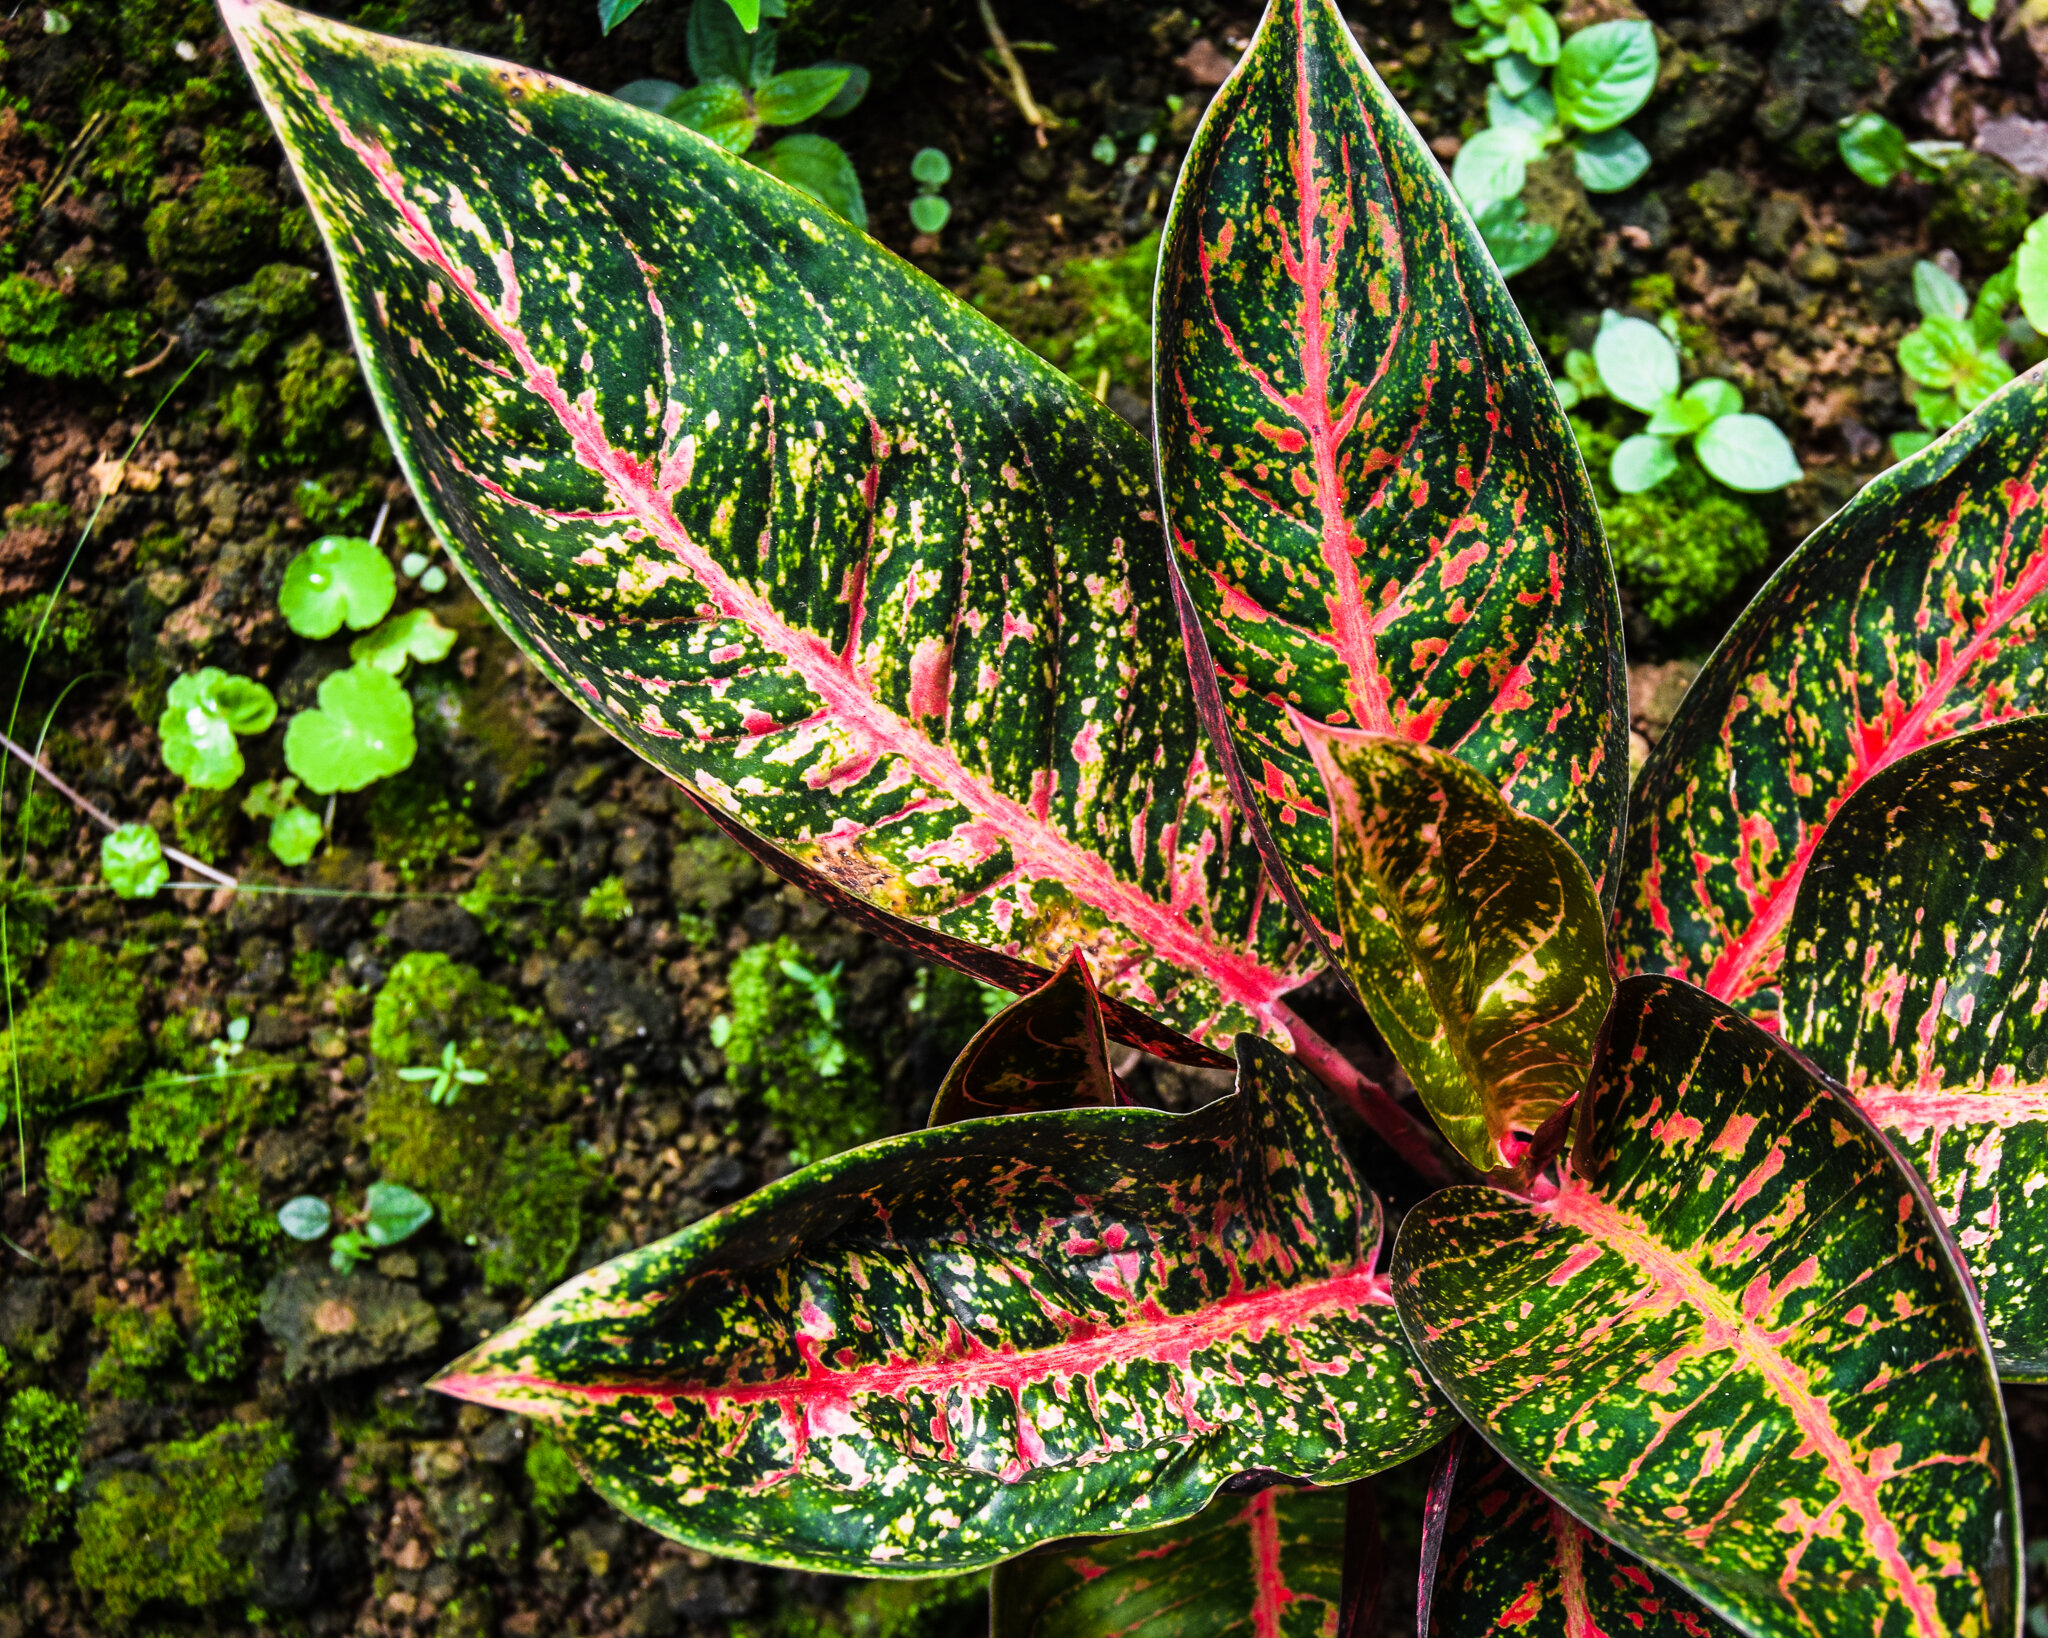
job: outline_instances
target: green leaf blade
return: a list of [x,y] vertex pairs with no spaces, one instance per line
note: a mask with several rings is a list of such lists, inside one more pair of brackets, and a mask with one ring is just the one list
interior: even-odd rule
[[1641,109],[1657,82],[1659,58],[1653,25],[1638,19],[1595,23],[1576,32],[1564,45],[1558,56],[1552,87],[1562,120],[1592,134],[1615,128]]
[[814,67],[777,74],[761,85],[756,94],[756,107],[764,123],[775,125],[794,125],[818,115],[837,98],[849,79],[850,69],[846,67]]
[[1392,1265],[1402,1320],[1433,1376],[1465,1417],[1517,1468],[1580,1519],[1756,1638],[2011,1631],[2019,1610],[2018,1498],[1999,1394],[1969,1289],[1920,1184],[1858,1112],[1764,1030],[1688,985],[1644,977],[1623,984],[1581,1110],[1571,1168],[1554,1197],[1537,1202],[1474,1186],[1444,1190],[1407,1216]]
[[1800,481],[1805,474],[1785,433],[1765,417],[1748,413],[1718,415],[1699,434],[1693,447],[1703,467],[1724,486],[1747,493],[1771,493]]
[[1311,920],[1330,925],[1329,824],[1313,800],[1313,772],[1287,711],[1332,726],[1401,732],[1455,752],[1568,838],[1607,890],[1625,780],[1618,606],[1589,485],[1539,354],[1438,164],[1374,74],[1329,0],[1278,0],[1197,134],[1170,213],[1160,265],[1155,379],[1160,471],[1195,677],[1244,804]]
[[929,1574],[990,1564],[1039,1541],[1167,1524],[1200,1511],[1230,1474],[1256,1468],[1332,1485],[1378,1470],[1442,1436],[1448,1415],[1415,1368],[1372,1267],[1380,1234],[1379,1203],[1356,1182],[1307,1078],[1281,1053],[1240,1037],[1240,1093],[1183,1118],[1140,1109],[1078,1109],[933,1127],[825,1160],[670,1238],[580,1276],[436,1379],[443,1392],[552,1420],[595,1487],[622,1510],[675,1538],[748,1559],[875,1575]]
[[320,794],[357,790],[410,766],[416,751],[412,704],[403,687],[386,670],[360,662],[330,674],[320,683],[316,707],[296,714],[287,727],[283,752],[288,768],[311,790]]
[[352,630],[364,630],[375,625],[388,611],[396,595],[396,573],[390,561],[366,539],[329,535],[318,539],[291,560],[279,591],[279,605],[295,635],[317,639],[331,636],[345,624]]
[[[1025,988],[1078,947],[1107,975],[1113,1028],[1162,1052],[1204,1062],[1241,1027],[1299,1038],[1283,997],[1312,970],[1314,950],[1286,921],[1203,742],[1184,665],[1142,441],[1093,400],[949,295],[787,188],[661,118],[523,69],[367,35],[274,5],[236,2],[227,16],[331,247],[379,410],[430,521],[492,613],[543,672],[611,731],[694,793],[743,843],[847,913],[990,981]],[[576,171],[541,203],[518,177],[556,176],[565,162]],[[573,269],[544,248],[565,235],[578,244]],[[832,305],[851,293],[864,305],[853,323]]]

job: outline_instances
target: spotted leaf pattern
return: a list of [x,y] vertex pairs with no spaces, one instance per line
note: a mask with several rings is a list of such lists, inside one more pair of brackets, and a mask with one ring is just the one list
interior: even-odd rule
[[1143,441],[1059,374],[828,210],[672,121],[517,66],[377,37],[261,0],[226,0],[225,14],[328,242],[370,384],[419,502],[484,603],[539,667],[607,729],[682,783],[799,879],[827,881],[866,920],[994,982],[1028,990],[1073,949],[1087,951],[1121,1034],[1170,1055],[1224,1061],[1194,1047],[1246,1027],[1297,1040],[1283,996],[1309,972],[1311,952],[1277,900],[1204,746],[1181,649]]
[[713,1217],[574,1279],[441,1375],[435,1385],[462,1398],[551,1420],[596,1489],[624,1512],[677,1539],[727,1555],[824,1570],[916,1575],[985,1566],[1047,1539],[1154,1527],[1197,1513],[1227,1478],[1253,1469],[1329,1485],[1365,1476],[1434,1441],[1451,1419],[1405,1342],[1377,1263],[1381,1207],[1352,1174],[1311,1082],[1284,1053],[1242,1035],[1237,1093],[1184,1118],[1140,1108],[1091,1108],[967,1121],[900,1136],[817,1163]]
[[1433,1377],[1468,1421],[1553,1501],[1754,1638],[1986,1638],[2015,1631],[2019,1593],[2018,1497],[1996,1379],[1971,1293],[1922,1184],[1849,1100],[1745,1015],[1672,978],[1638,976],[1619,985],[1580,1111],[1570,1168],[1546,1199],[1463,1185],[1435,1194],[1404,1219],[1391,1268],[1402,1322]]
[[1653,752],[1632,796],[1624,899],[1617,912],[1614,952],[1621,972],[1671,972],[1764,1019],[1776,1016],[1785,934],[1816,851],[1836,814],[1864,785],[1913,752],[1954,734],[2048,704],[2047,506],[2040,489],[2048,443],[2048,375],[2037,365],[1924,451],[1878,476],[1794,552],[1723,639]]
[[1067,1546],[1000,1564],[991,1576],[991,1638],[1306,1638],[1338,1638],[1346,1536],[1346,1491],[1274,1486],[1249,1496],[1224,1494],[1192,1519],[1163,1528]]
[[2048,1379],[2048,1048],[2048,719],[2029,716],[1957,735],[1893,765],[1867,782],[1840,810],[1817,848],[1790,925],[1782,975],[1785,1036],[1820,1067],[1839,1078],[1921,1172],[1975,1279],[2002,1375],[2029,1380]]
[[1481,1171],[1515,1164],[1542,1123],[1579,1092],[1610,994],[1602,908],[1582,861],[1549,825],[1517,812],[1483,776],[1452,754],[1393,735],[1338,733],[1312,727],[1304,731],[1332,820],[1336,924],[1342,939],[1341,965],[1430,1113],[1461,1154]]
[[1184,168],[1165,231],[1156,301],[1155,400],[1161,482],[1194,681],[1218,744],[1233,746],[1234,787],[1307,912],[1326,929],[1334,923],[1328,823],[1294,713],[1321,724],[1396,734],[1453,751],[1569,840],[1611,902],[1627,781],[1625,688],[1617,597],[1591,489],[1544,365],[1486,250],[1435,159],[1364,59],[1332,0],[1272,0],[1249,50],[1206,114]]
[[1593,1638],[1594,1634],[1643,1638],[1734,1638],[1734,1632],[1696,1601],[1587,1528],[1490,1451],[1467,1440],[1459,1453],[1436,1559],[1422,1568],[1427,1603],[1418,1623],[1425,1638]]
[[1047,982],[1003,1010],[970,1040],[948,1071],[934,1099],[927,1124],[936,1127],[967,1118],[1088,1106],[1112,1106],[1130,1101],[1119,1093],[1108,1056],[1109,1048],[1101,1005],[1084,956],[1074,951]]

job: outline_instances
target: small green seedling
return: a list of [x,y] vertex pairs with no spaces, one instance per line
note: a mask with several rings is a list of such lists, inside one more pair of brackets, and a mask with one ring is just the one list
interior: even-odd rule
[[301,1195],[287,1202],[278,1210],[277,1219],[280,1228],[293,1239],[307,1243],[316,1242],[327,1234],[332,1222],[332,1212],[325,1201],[313,1196]]
[[433,664],[448,656],[456,640],[456,632],[439,622],[430,610],[417,608],[389,619],[350,645],[350,658],[401,678],[410,662]]
[[320,794],[357,790],[410,766],[416,750],[412,702],[403,688],[389,672],[360,661],[328,675],[319,686],[316,708],[296,713],[287,728],[284,747],[286,765],[310,790]]
[[485,1072],[467,1067],[453,1040],[445,1042],[439,1065],[402,1068],[397,1071],[398,1078],[406,1082],[428,1083],[427,1095],[430,1103],[439,1106],[453,1105],[459,1099],[462,1086],[487,1084],[488,1077]]
[[381,1181],[368,1187],[360,1228],[337,1234],[330,1251],[330,1264],[337,1272],[350,1273],[374,1251],[388,1248],[403,1242],[433,1218],[433,1207],[423,1197],[402,1185]]
[[1932,140],[1909,142],[1902,131],[1882,114],[1864,112],[1839,121],[1837,141],[1839,155],[1855,176],[1873,187],[1884,188],[1902,171],[1916,181],[1934,181],[1947,164],[1967,150],[1960,142]]
[[190,787],[208,790],[226,790],[240,778],[246,766],[237,739],[269,729],[278,714],[277,702],[268,688],[253,680],[210,667],[178,677],[170,686],[166,707],[157,721],[166,765]]
[[1477,30],[1476,37],[1463,46],[1466,61],[1493,63],[1497,83],[1516,97],[1538,83],[1541,69],[1557,63],[1562,45],[1560,31],[1554,18],[1538,0],[1459,0],[1452,8],[1452,20],[1460,27]]
[[263,781],[252,787],[243,803],[243,814],[253,819],[270,820],[269,845],[274,856],[283,864],[294,867],[305,864],[312,856],[324,834],[322,821],[294,799],[300,781],[287,777],[279,780]]
[[801,69],[776,73],[777,38],[773,30],[747,31],[724,0],[694,0],[685,43],[691,68],[700,83],[690,89],[658,78],[637,80],[620,87],[613,95],[693,129],[733,154],[741,155],[859,227],[867,226],[867,214],[857,175],[842,148],[827,138],[809,132],[785,136],[757,155],[749,154],[764,127],[793,127],[813,118],[836,118],[852,110],[864,98],[870,78],[866,69],[846,62],[823,62]]
[[621,877],[614,875],[602,879],[588,893],[581,907],[581,915],[584,920],[614,922],[621,921],[630,916],[632,908]]
[[101,849],[101,867],[104,880],[117,896],[126,899],[151,899],[171,878],[158,833],[149,824],[137,822],[121,826],[103,837]]
[[430,596],[439,594],[449,584],[446,572],[425,553],[410,550],[401,557],[398,570],[407,579],[416,581],[420,590]]
[[1622,124],[1642,108],[1657,83],[1659,60],[1653,27],[1644,21],[1609,21],[1581,29],[1554,55],[1555,71],[1549,88],[1533,81],[1517,94],[1498,84],[1488,88],[1489,127],[1467,140],[1456,155],[1451,176],[1504,276],[1512,276],[1539,261],[1556,241],[1554,227],[1526,221],[1526,208],[1517,209],[1529,166],[1555,144],[1569,141],[1577,179],[1590,192],[1618,192],[1634,184],[1649,167],[1649,152]]
[[[1609,477],[1615,489],[1624,494],[1647,492],[1678,469],[1677,443],[1689,438],[1702,467],[1726,487],[1747,493],[1773,493],[1804,476],[1796,455],[1782,431],[1764,417],[1743,412],[1741,392],[1724,379],[1702,378],[1680,392],[1680,360],[1671,339],[1653,324],[1607,310],[1589,359],[1603,392],[1651,417],[1644,431],[1621,441],[1610,462]],[[1566,389],[1574,403],[1588,394],[1573,377],[1575,366],[1568,357]],[[1581,378],[1587,371],[1583,362],[1575,368]]]
[[[952,177],[952,162],[941,149],[927,147],[918,151],[911,161],[910,171],[920,190],[910,203],[908,211],[912,225],[921,234],[935,235],[944,228],[951,215],[951,205],[940,193]],[[1112,142],[1110,158],[1114,159],[1114,146]]]
[[209,1041],[207,1049],[213,1053],[213,1076],[223,1078],[228,1074],[230,1062],[245,1050],[250,1029],[250,1019],[245,1016],[232,1018],[227,1025],[224,1037],[217,1037]]
[[1923,322],[1901,338],[1897,350],[1898,362],[1909,383],[1907,391],[1924,430],[1894,433],[1890,444],[1895,456],[1902,458],[1926,446],[1937,434],[1955,425],[2016,373],[1998,349],[2006,334],[2005,312],[2016,296],[2020,273],[2015,262],[1986,282],[1973,303],[1961,283],[1934,262],[1922,260],[1914,268],[1914,294]]
[[319,538],[292,559],[279,592],[279,605],[291,630],[299,636],[317,639],[330,637],[345,624],[350,630],[367,630],[386,616],[396,596],[396,577],[390,561],[368,539],[333,535]]

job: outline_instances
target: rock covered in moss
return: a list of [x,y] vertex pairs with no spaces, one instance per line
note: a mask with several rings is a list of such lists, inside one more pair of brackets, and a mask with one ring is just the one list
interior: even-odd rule
[[57,1115],[85,1098],[133,1080],[142,1068],[147,1050],[136,985],[119,961],[94,944],[73,940],[58,944],[50,954],[44,983],[15,1015],[13,1028],[0,1034],[0,1085],[12,1086],[18,1074],[24,1108],[31,1117]]
[[273,255],[277,247],[278,204],[268,175],[252,165],[224,165],[207,169],[185,194],[156,204],[145,221],[148,250],[157,266],[188,285],[220,287],[244,277]]
[[1935,243],[1954,248],[1972,267],[1988,271],[2002,263],[2016,248],[2030,223],[2029,190],[2025,182],[2005,164],[1985,154],[1968,154],[1945,166],[1936,185],[1937,199],[1927,223]]
[[364,1272],[344,1276],[319,1266],[302,1264],[279,1271],[262,1292],[259,1309],[263,1330],[285,1351],[284,1374],[290,1382],[324,1382],[366,1370],[388,1367],[432,1353],[440,1342],[441,1318],[411,1284]]
[[117,1171],[128,1150],[126,1136],[104,1121],[88,1119],[71,1122],[51,1135],[44,1148],[44,1175],[47,1197],[53,1209],[66,1215],[75,1213],[95,1193],[102,1179]]
[[892,1128],[891,1113],[882,1100],[876,1065],[866,1044],[851,1037],[845,1026],[836,978],[807,964],[799,946],[786,937],[742,951],[728,972],[732,1010],[722,1030],[727,1063],[738,1085],[758,1092],[775,1124],[789,1137],[791,1160],[805,1164],[887,1135]]
[[1557,235],[1552,251],[1530,271],[1530,277],[1546,281],[1589,272],[1604,226],[1577,177],[1571,153],[1559,151],[1528,167],[1526,185],[1521,196],[1530,222],[1551,227]]
[[1656,163],[1667,164],[1706,151],[1741,126],[1754,107],[1763,78],[1763,65],[1739,47],[1717,42],[1699,49],[1677,51],[1665,63],[1655,98],[1644,122],[1644,141]]
[[57,1535],[74,1502],[80,1473],[79,1458],[85,1419],[82,1409],[38,1386],[20,1388],[6,1402],[4,1416],[0,1416],[0,1537],[28,1547]]

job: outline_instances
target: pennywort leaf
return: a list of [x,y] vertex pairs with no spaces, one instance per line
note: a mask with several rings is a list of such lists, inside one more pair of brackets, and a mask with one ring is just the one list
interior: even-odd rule
[[121,826],[102,837],[100,856],[102,878],[117,896],[126,899],[151,899],[170,880],[170,873],[157,832],[146,823],[134,822]]
[[166,707],[157,721],[166,766],[194,789],[225,790],[239,780],[245,765],[236,737],[261,732],[271,726],[277,715],[276,699],[262,683],[211,667],[175,678],[168,691]]
[[329,674],[319,685],[316,708],[296,713],[287,727],[283,752],[288,768],[311,790],[321,794],[355,790],[409,767],[416,750],[411,700],[402,687],[386,670],[360,662]]
[[455,645],[456,632],[440,623],[430,609],[416,608],[386,621],[350,645],[350,660],[375,667],[396,677],[403,675],[408,663],[433,664],[445,658]]
[[280,863],[293,867],[305,864],[317,849],[324,835],[323,821],[303,806],[293,805],[275,816],[271,821],[267,838],[269,848]]
[[1654,88],[1659,68],[1654,27],[1643,19],[1597,22],[1571,35],[1557,58],[1551,84],[1560,120],[1585,132],[1602,133],[1622,123],[1641,109]]
[[303,637],[326,638],[346,625],[352,630],[364,630],[376,624],[389,610],[396,594],[396,574],[389,560],[366,539],[328,535],[317,540],[292,558],[279,591],[279,605],[292,632]]

